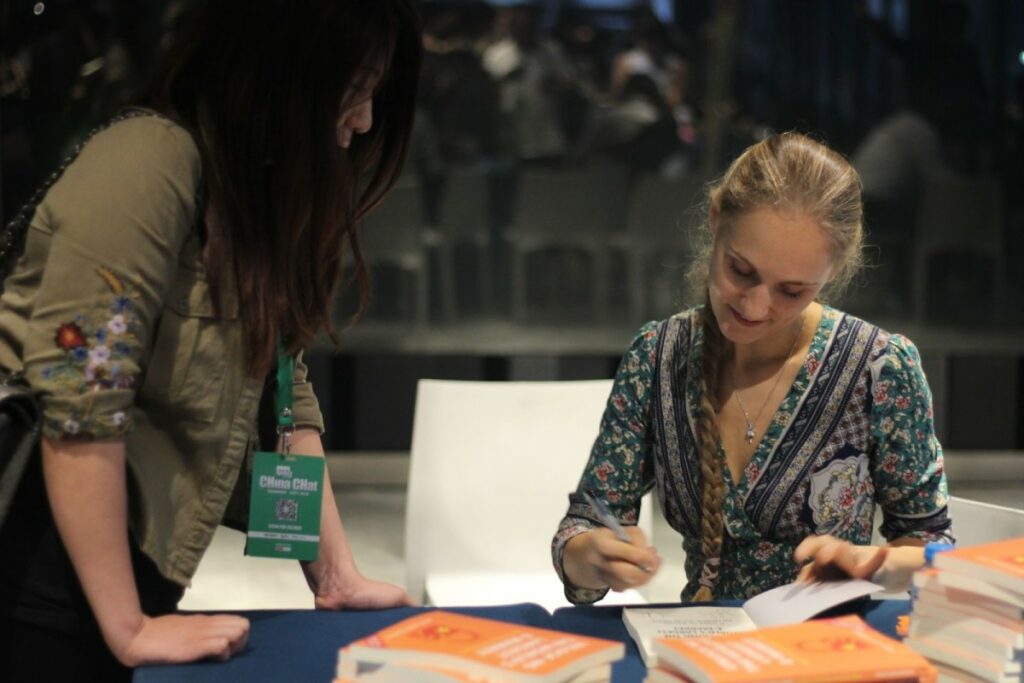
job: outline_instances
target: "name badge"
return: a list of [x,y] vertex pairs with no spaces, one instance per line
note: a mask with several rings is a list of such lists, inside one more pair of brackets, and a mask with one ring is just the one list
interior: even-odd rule
[[269,452],[255,452],[254,457],[246,554],[254,556],[315,561],[318,555],[323,481],[325,461],[320,457]]

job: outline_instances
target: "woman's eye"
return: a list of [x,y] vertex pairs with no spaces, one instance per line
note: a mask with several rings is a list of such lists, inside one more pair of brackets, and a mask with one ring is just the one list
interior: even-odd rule
[[793,299],[797,299],[801,297],[804,291],[797,291],[781,290],[784,295],[789,298]]
[[750,278],[754,276],[754,270],[745,270],[738,266],[736,262],[731,262],[730,265],[731,270],[737,275],[744,278]]

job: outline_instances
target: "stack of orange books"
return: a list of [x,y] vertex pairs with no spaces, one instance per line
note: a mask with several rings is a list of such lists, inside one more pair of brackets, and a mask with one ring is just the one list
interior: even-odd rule
[[869,626],[859,616],[845,616],[743,632],[693,638],[656,638],[654,645],[659,664],[649,671],[644,683],[678,683],[683,680],[698,683],[848,683],[874,681],[931,683],[937,680],[937,671],[926,659],[903,644],[880,633]]
[[437,610],[433,610],[411,617],[342,648],[339,653],[336,682],[361,681],[384,683],[406,683],[413,681],[428,683],[595,683],[611,680],[611,663],[624,657],[625,649],[623,643]]
[[950,681],[988,681],[994,683],[1024,683],[1024,537],[999,542],[959,548],[934,555],[933,567],[918,571],[914,577],[915,598],[913,604],[907,644],[931,660]]

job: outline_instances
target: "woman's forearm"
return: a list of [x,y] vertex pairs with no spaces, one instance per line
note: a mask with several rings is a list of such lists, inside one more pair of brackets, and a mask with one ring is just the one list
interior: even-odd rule
[[[355,562],[338,510],[325,461],[324,480],[322,490],[320,534],[320,548],[317,560],[306,565],[307,580],[311,581],[311,587],[315,592],[323,587],[314,585],[318,578],[337,573],[343,576],[357,573]],[[323,457],[324,452],[319,434],[315,430],[303,429],[297,431],[294,436],[291,449],[293,453]]]
[[125,463],[125,447],[123,441],[89,442],[52,441],[44,439],[42,445],[43,466],[47,492],[56,525],[106,642],[116,656],[142,627],[143,615],[132,568],[127,525],[127,497]]
[[918,539],[903,537],[895,540],[887,544],[888,552],[882,567],[878,570],[872,578],[878,583],[884,586],[890,591],[910,590],[913,573],[924,565],[924,542]]

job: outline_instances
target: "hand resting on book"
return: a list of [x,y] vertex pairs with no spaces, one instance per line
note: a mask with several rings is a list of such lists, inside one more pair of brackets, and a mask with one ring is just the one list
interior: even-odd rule
[[829,580],[849,577],[867,579],[881,584],[889,591],[908,590],[912,572],[925,564],[920,540],[910,538],[900,538],[884,546],[859,546],[829,535],[806,537],[793,552],[796,563],[804,565],[798,575],[797,581]]
[[635,526],[624,527],[632,543],[623,542],[608,528],[598,528],[576,536],[566,544],[563,560],[564,576],[577,588],[624,590],[647,584],[660,568],[661,559],[654,547],[649,545],[643,532]]

